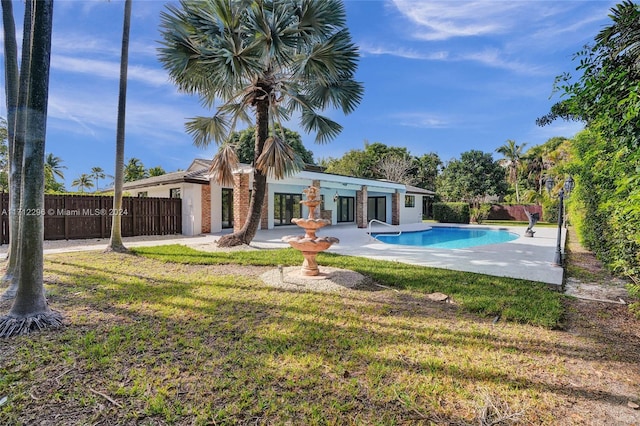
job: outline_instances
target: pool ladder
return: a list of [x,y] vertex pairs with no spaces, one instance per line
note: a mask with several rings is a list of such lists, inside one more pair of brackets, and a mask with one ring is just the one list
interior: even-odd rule
[[[370,237],[377,240],[376,238],[371,235],[372,233],[372,224],[374,223],[378,223],[382,225],[396,229],[397,229],[397,226],[386,223],[376,219],[373,219],[369,221],[367,231]],[[396,234],[388,234],[386,235],[396,236],[400,236],[402,233],[402,231],[398,229]]]

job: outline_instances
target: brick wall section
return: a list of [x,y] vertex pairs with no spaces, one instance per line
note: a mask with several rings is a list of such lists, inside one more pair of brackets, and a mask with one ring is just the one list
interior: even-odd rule
[[361,190],[356,191],[356,207],[355,205],[356,213],[356,223],[358,228],[367,228],[367,215],[368,197],[367,186],[363,185]]
[[201,185],[201,216],[202,214],[201,221],[202,226],[201,233],[211,233],[211,189],[210,185]]
[[239,231],[242,227],[248,216],[249,212],[249,174],[243,173],[238,173],[234,175],[233,202],[234,233],[235,232]]
[[269,185],[265,183],[266,187],[265,190],[265,194],[261,211],[260,229],[268,229],[268,222],[269,216],[268,218],[269,200]]
[[394,225],[399,225],[400,223],[400,204],[401,194],[397,192],[393,193],[391,198],[392,206],[392,220],[391,224]]

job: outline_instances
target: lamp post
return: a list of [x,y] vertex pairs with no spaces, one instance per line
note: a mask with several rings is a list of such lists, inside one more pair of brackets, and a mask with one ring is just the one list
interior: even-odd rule
[[[573,179],[570,175],[565,181],[563,186],[558,193],[559,202],[558,211],[558,226],[556,250],[554,258],[553,266],[562,266],[561,238],[563,218],[563,203],[565,195],[565,191],[567,197],[572,190],[575,184]],[[549,176],[545,181],[545,185],[549,195],[555,184],[553,177]]]

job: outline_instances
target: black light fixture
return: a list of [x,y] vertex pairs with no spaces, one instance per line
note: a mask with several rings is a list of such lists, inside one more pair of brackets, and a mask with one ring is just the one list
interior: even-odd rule
[[[558,195],[559,202],[558,209],[558,228],[556,250],[553,265],[556,266],[562,266],[561,237],[563,218],[563,214],[564,210],[563,205],[565,193],[567,197],[573,189],[575,185],[573,178],[569,175],[564,182],[563,187],[559,190]],[[555,183],[555,182],[552,176],[548,176],[545,181],[545,186],[550,196]]]

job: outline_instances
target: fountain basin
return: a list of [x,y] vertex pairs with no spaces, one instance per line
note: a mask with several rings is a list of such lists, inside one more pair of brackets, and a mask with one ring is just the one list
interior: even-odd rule
[[315,253],[326,250],[333,244],[339,243],[339,239],[334,237],[321,237],[309,238],[305,236],[285,236],[281,240],[288,243],[294,248],[303,252],[315,252]]

